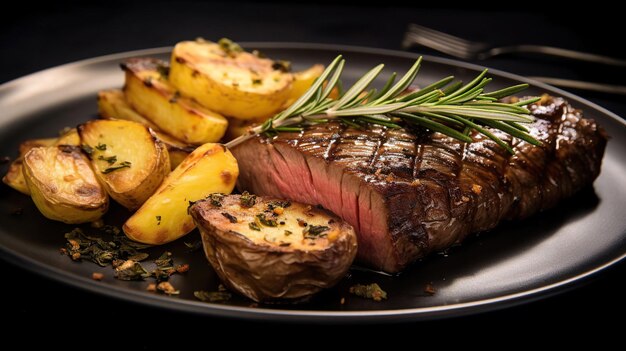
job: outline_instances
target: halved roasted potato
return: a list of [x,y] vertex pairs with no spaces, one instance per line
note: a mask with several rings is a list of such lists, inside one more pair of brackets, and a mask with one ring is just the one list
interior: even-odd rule
[[34,203],[43,215],[50,219],[72,224],[89,222],[97,220],[108,210],[108,197],[104,189],[97,179],[90,165],[90,161],[81,151],[80,147],[63,145],[61,146],[35,147],[24,155],[23,166],[24,175]]
[[123,230],[130,239],[149,244],[163,244],[174,240],[188,233],[195,228],[193,221],[188,212],[189,205],[194,201],[202,199],[213,192],[230,193],[234,187],[239,173],[237,162],[228,149],[220,144],[207,143],[197,148],[174,170],[167,177],[154,195],[149,198],[137,212],[130,217],[123,226]]
[[56,138],[46,138],[44,139],[33,139],[22,142],[19,147],[19,156],[11,163],[7,172],[2,179],[3,182],[14,189],[26,195],[31,195],[23,173],[23,156],[33,148],[38,147],[55,145],[58,139]]
[[133,210],[138,208],[154,193],[170,170],[169,156],[165,145],[151,134],[149,128],[136,122],[120,120],[93,120],[78,126],[78,131],[84,149],[88,149],[95,173],[103,184],[111,197],[126,208]]
[[133,121],[143,124],[151,128],[155,136],[164,143],[167,148],[170,160],[170,165],[172,170],[178,166],[188,154],[196,148],[160,131],[156,125],[133,110],[126,100],[122,91],[114,89],[112,90],[99,91],[98,96],[98,101],[100,116],[106,119],[117,119]]
[[201,233],[206,256],[214,269],[228,287],[258,302],[270,302],[280,299],[297,301],[336,284],[347,272],[355,257],[357,250],[357,240],[354,228],[331,213],[316,207],[272,198],[258,197],[244,193],[244,195],[228,195],[214,194],[190,207],[190,212]]
[[159,67],[167,67],[167,63],[152,58],[136,58],[127,60],[121,65],[126,73],[124,92],[127,101],[133,109],[156,125],[158,129],[186,143],[193,144],[200,144],[219,141],[226,131],[227,122],[225,118],[190,99],[181,95],[176,89],[169,84],[162,72],[159,72]]
[[256,119],[269,117],[276,113],[290,97],[293,78],[291,74],[284,71],[283,66],[276,62],[244,51],[237,45],[224,39],[217,43],[202,41],[184,41],[177,44],[172,52],[169,80],[183,95],[193,98],[203,105],[226,116],[239,119]]

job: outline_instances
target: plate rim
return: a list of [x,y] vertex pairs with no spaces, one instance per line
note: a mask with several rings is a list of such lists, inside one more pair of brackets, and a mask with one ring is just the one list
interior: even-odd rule
[[[19,252],[0,246],[0,258],[35,273],[40,276],[102,295],[144,305],[218,317],[241,318],[260,321],[269,318],[275,321],[326,322],[338,323],[345,322],[365,322],[365,323],[435,319],[453,316],[459,316],[496,310],[531,302],[564,292],[590,280],[589,278],[625,259],[626,252],[601,265],[564,280],[529,290],[475,301],[436,306],[402,309],[389,309],[358,311],[351,311],[264,309],[216,304],[197,301],[177,299],[158,295],[147,295],[141,291],[130,290],[120,286],[106,285],[88,278],[74,275],[62,269],[44,264]],[[412,59],[422,56],[426,62],[432,62],[477,71],[487,68],[491,72],[506,78],[530,84],[536,87],[561,95],[602,113],[626,128],[626,120],[605,108],[576,95],[544,83],[515,74],[479,65],[451,59],[416,53],[370,47],[330,44],[286,42],[241,42],[241,46],[266,49],[320,50],[362,54],[381,55]],[[94,64],[135,56],[165,54],[172,51],[172,46],[162,47],[122,52],[94,57],[60,65],[34,72],[0,84],[0,94],[40,75],[44,75],[50,72],[77,68]]]

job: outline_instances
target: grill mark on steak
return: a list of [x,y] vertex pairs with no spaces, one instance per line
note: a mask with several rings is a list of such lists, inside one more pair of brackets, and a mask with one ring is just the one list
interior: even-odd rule
[[[514,148],[514,156],[481,134],[473,134],[474,143],[464,144],[438,133],[429,133],[417,128],[393,129],[377,126],[359,130],[336,123],[321,124],[308,127],[301,133],[283,133],[272,139],[255,138],[232,150],[240,164],[239,188],[263,195],[282,197],[315,205],[320,204],[343,218],[355,227],[359,236],[358,260],[377,269],[394,272],[431,252],[447,248],[472,233],[491,229],[504,219],[520,219],[551,207],[593,181],[599,173],[607,135],[591,120],[583,119],[581,113],[559,98],[546,97],[541,102],[528,106],[538,120],[530,126],[531,134],[545,144],[536,147],[498,131],[491,131]],[[272,164],[258,166],[259,162]]]

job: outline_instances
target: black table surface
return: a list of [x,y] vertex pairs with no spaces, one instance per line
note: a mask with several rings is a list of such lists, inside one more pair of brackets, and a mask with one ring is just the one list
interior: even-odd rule
[[[399,49],[402,35],[408,23],[417,23],[471,39],[498,44],[532,43],[558,46],[624,57],[619,47],[611,44],[613,35],[619,32],[619,19],[613,18],[611,12],[586,13],[587,17],[604,19],[582,26],[571,19],[582,14],[567,14],[557,10],[541,12],[521,9],[451,9],[422,8],[391,3],[384,6],[374,6],[349,4],[299,5],[286,2],[267,3],[237,2],[222,3],[198,2],[173,3],[165,2],[140,3],[108,1],[102,4],[97,2],[85,7],[50,5],[32,7],[29,2],[16,5],[24,11],[15,11],[0,24],[0,83],[43,69],[86,58],[124,51],[172,45],[181,40],[203,37],[209,39],[228,37],[238,41],[270,41],[327,43]],[[52,326],[59,317],[67,316],[72,306],[82,306],[87,312],[88,320],[132,320],[140,316],[141,320],[185,321],[185,325],[215,325],[240,327],[249,323],[176,313],[111,299],[57,283],[0,260],[5,287],[0,289],[0,305],[4,318],[17,321],[17,325]],[[403,325],[435,330],[450,326],[462,328],[490,325],[510,326],[514,323],[533,327],[554,325],[585,326],[601,324],[626,312],[621,282],[626,272],[626,263],[623,262],[595,276],[584,285],[550,298],[499,311],[460,318]],[[542,75],[619,84],[623,80],[625,70],[528,56],[511,56],[491,59],[480,64],[524,75]],[[622,97],[578,91],[574,92],[622,116],[626,116],[626,104]],[[424,53],[434,53],[425,49],[416,49]]]

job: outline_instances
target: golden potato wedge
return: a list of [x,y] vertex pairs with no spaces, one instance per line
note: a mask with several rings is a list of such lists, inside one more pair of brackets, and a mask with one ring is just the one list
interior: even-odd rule
[[168,65],[160,60],[145,58],[138,58],[125,61],[122,66],[126,73],[124,91],[127,101],[133,109],[156,125],[158,129],[186,143],[193,144],[200,144],[219,141],[226,131],[227,122],[225,118],[190,99],[183,96],[165,80],[157,68]]
[[117,119],[133,121],[143,124],[151,128],[155,136],[164,143],[167,148],[170,159],[170,165],[172,170],[196,148],[160,131],[156,125],[133,110],[126,100],[122,91],[113,89],[111,90],[100,91],[98,94],[98,104],[101,117],[107,119]]
[[157,131],[153,131],[153,132],[157,139],[161,141],[167,148],[170,160],[170,167],[172,171],[197,147],[185,143],[170,136],[162,132]]
[[305,70],[296,72],[293,73],[294,80],[292,86],[290,94],[290,98],[294,101],[306,92],[320,75],[324,72],[324,66],[320,64],[316,64]]
[[107,119],[118,119],[132,121],[140,123],[149,127],[155,131],[160,130],[156,125],[132,109],[132,108],[127,102],[122,90],[116,89],[112,89],[110,90],[98,91],[98,109],[100,117]]
[[289,98],[293,79],[292,74],[283,72],[274,61],[243,51],[238,45],[221,40],[220,44],[203,41],[185,41],[177,44],[172,52],[169,78],[170,82],[184,95],[192,98],[210,109],[229,117],[241,119],[256,119],[270,117],[278,111]]
[[271,302],[278,299],[297,301],[336,284],[347,272],[355,257],[357,250],[357,238],[353,227],[331,213],[316,207],[272,198],[258,197],[245,193],[242,195],[227,195],[214,194],[190,207],[190,212],[201,233],[206,256],[213,267],[226,286],[258,302]]
[[80,147],[63,145],[59,146],[37,147],[32,149],[25,154],[23,164],[23,172],[34,203],[43,215],[50,219],[72,224],[90,222],[98,220],[108,210],[108,197],[104,189],[97,179],[90,165],[90,161],[81,151]]
[[193,230],[195,226],[188,210],[190,203],[204,198],[209,194],[217,192],[230,193],[234,187],[239,173],[237,162],[228,149],[220,144],[207,143],[197,148],[173,171],[167,177],[154,195],[149,198],[137,212],[130,217],[123,226],[123,230],[130,239],[147,244],[163,244],[177,239]]
[[89,150],[91,161],[96,175],[112,198],[125,207],[131,210],[137,209],[154,193],[170,170],[170,164],[168,152],[164,144],[153,136],[147,127],[136,122],[120,120],[93,120],[78,126],[78,131],[84,149]]
[[238,137],[247,133],[249,129],[259,125],[263,123],[266,119],[260,120],[245,120],[229,119],[229,123],[228,128],[222,142],[227,142]]
[[79,136],[76,128],[72,128],[67,131],[60,136],[56,141],[54,145],[63,145],[76,146],[80,146],[80,138]]
[[3,182],[14,189],[26,195],[30,195],[30,191],[25,180],[22,169],[23,165],[23,156],[33,148],[38,147],[55,145],[58,139],[56,138],[47,138],[43,139],[35,139],[22,142],[19,147],[19,157],[11,163],[6,174],[2,179]]

